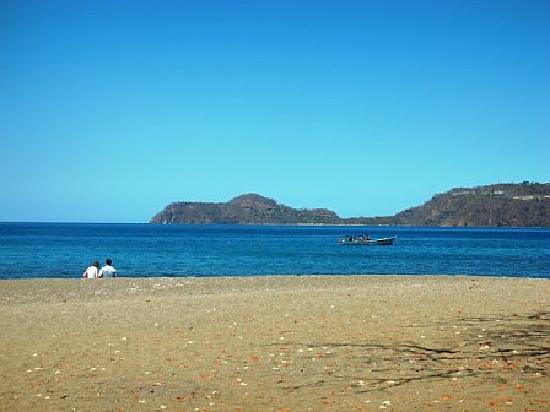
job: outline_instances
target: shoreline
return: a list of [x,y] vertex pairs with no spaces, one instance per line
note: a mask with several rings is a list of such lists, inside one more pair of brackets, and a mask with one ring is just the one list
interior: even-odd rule
[[469,274],[412,274],[408,273],[400,274],[379,274],[381,273],[369,274],[360,273],[356,274],[323,273],[319,274],[254,274],[250,275],[246,274],[230,275],[232,274],[210,275],[157,275],[133,276],[119,275],[114,278],[108,277],[93,279],[86,279],[82,277],[26,277],[0,278],[0,283],[14,281],[14,282],[29,281],[50,281],[55,280],[76,281],[90,281],[88,282],[109,280],[113,281],[125,279],[129,280],[150,279],[215,279],[264,278],[314,278],[318,277],[335,278],[343,277],[358,278],[409,278],[413,279],[418,278],[432,278],[436,279],[443,278],[480,278],[503,279],[550,280],[550,276],[499,275]]
[[307,227],[311,226],[332,227],[358,227],[381,228],[429,229],[449,229],[466,230],[471,229],[475,230],[492,229],[500,230],[515,229],[521,230],[528,229],[550,230],[550,226],[447,226],[441,225],[437,226],[425,225],[395,224],[351,223],[153,223],[148,221],[140,222],[92,222],[70,221],[0,221],[0,224],[14,225],[15,224],[42,224],[46,225],[50,224],[99,225],[143,225],[166,226],[177,226],[179,225],[196,226],[264,226],[269,227],[274,226]]
[[550,284],[542,279],[463,276],[318,276],[284,276],[107,278],[94,281],[82,279],[27,279],[0,281],[0,366],[0,410],[180,410],[185,411],[246,410],[380,410],[442,409],[457,410],[541,410],[550,406]]

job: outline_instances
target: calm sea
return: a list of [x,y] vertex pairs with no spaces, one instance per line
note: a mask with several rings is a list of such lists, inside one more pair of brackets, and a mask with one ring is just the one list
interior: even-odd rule
[[[110,256],[122,276],[196,276],[294,274],[454,274],[533,277],[550,277],[550,229],[509,229],[322,227],[217,225],[85,224],[18,223],[0,223],[0,278],[58,277],[78,278],[93,259],[101,261]],[[399,236],[394,246],[343,246],[337,244],[337,239],[344,234],[361,234],[367,232],[372,237]]]

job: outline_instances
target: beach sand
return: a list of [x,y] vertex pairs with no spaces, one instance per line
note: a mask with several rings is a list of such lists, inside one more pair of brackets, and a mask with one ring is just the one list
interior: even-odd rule
[[87,280],[21,280],[0,281],[0,410],[104,410],[259,411],[394,410],[539,411],[550,410],[550,284],[548,280],[477,277],[337,276],[198,278],[126,278]]

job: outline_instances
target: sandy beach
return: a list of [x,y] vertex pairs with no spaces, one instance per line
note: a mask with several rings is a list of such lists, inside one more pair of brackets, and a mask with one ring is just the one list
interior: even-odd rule
[[0,410],[114,410],[244,411],[371,410],[541,411],[550,409],[550,282],[546,279],[525,279],[470,277],[343,276],[198,278],[126,278],[87,280],[24,280],[0,281]]

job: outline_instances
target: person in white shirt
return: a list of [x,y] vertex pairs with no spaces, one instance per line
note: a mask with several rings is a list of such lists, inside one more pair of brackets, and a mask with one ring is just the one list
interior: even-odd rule
[[116,269],[112,266],[112,260],[110,259],[106,259],[105,264],[100,270],[98,275],[100,278],[105,276],[112,277],[116,277],[117,273]]
[[82,277],[90,279],[93,279],[98,277],[99,262],[98,261],[94,261],[83,273]]

